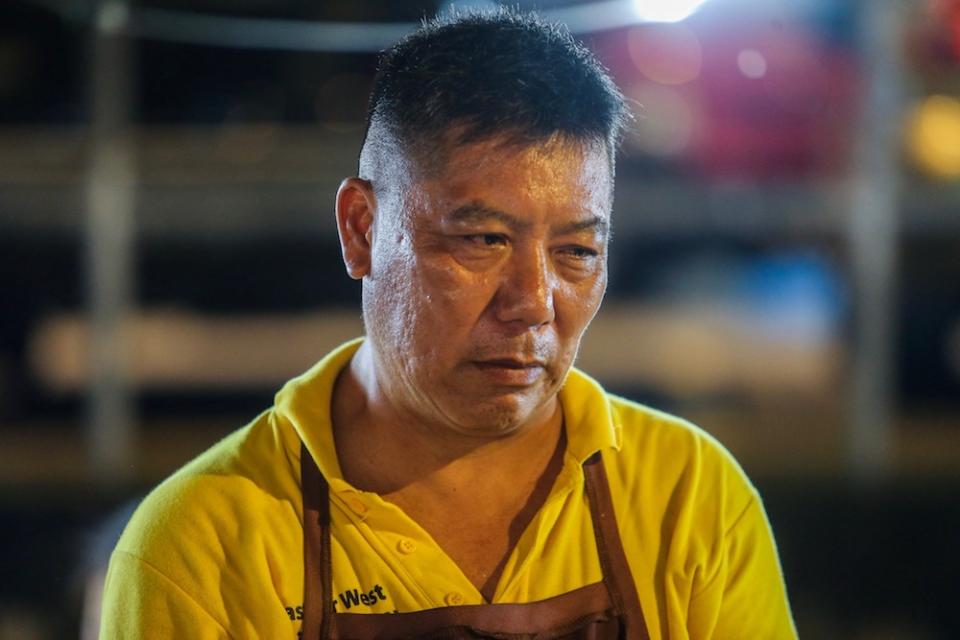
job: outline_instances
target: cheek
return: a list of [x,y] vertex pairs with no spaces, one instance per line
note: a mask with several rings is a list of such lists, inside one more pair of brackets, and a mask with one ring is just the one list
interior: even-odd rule
[[455,324],[459,327],[466,328],[481,315],[491,298],[491,290],[495,290],[495,278],[488,274],[470,272],[459,266],[448,254],[432,257],[428,255],[418,262],[417,269],[421,298],[424,304],[432,307],[435,313],[449,320],[448,324]]
[[605,294],[608,278],[608,273],[605,263],[600,275],[590,288],[586,295],[590,302],[589,321],[593,318],[598,311]]
[[368,322],[376,323],[376,327],[368,328],[388,337],[392,343],[399,346],[408,341],[408,330],[412,325],[417,308],[412,304],[416,297],[416,261],[408,241],[401,235],[384,233],[373,245],[370,274],[363,280],[363,297],[364,315]]
[[406,366],[414,366],[414,361],[429,361],[446,360],[444,353],[460,353],[484,307],[482,300],[483,283],[468,279],[456,268],[430,256],[403,251],[401,247],[385,257],[371,283],[370,300],[375,301],[375,312],[381,335],[389,334],[389,339],[404,355]]
[[605,292],[607,279],[605,269],[602,274],[588,282],[573,284],[569,285],[564,289],[563,294],[558,303],[557,315],[561,330],[566,337],[579,339],[599,309]]

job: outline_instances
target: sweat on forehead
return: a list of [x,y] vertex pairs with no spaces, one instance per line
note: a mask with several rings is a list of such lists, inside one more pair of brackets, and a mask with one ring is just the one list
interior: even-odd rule
[[439,179],[462,155],[459,151],[469,148],[480,148],[486,152],[481,158],[497,163],[505,156],[527,152],[536,154],[558,150],[585,151],[594,149],[610,157],[603,142],[574,138],[559,132],[541,139],[534,139],[512,132],[506,132],[483,139],[474,139],[464,134],[463,127],[454,127],[446,132],[436,132],[414,143],[406,144],[397,140],[392,135],[375,132],[369,133],[361,155],[360,176],[374,181],[386,179],[398,180],[405,176],[417,180]]

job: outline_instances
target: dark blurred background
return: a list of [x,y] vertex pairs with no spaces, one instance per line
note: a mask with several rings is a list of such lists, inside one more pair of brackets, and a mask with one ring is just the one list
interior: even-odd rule
[[[960,0],[638,0],[510,2],[563,22],[599,55],[631,101],[637,117],[619,157],[609,296],[583,344],[580,364],[610,388],[696,421],[731,448],[763,493],[775,531],[802,638],[958,639],[960,404]],[[113,535],[131,503],[172,470],[270,404],[277,388],[339,342],[360,333],[359,288],[342,269],[332,210],[336,185],[355,170],[366,100],[378,51],[452,2],[227,0],[4,0],[0,5],[0,574],[0,638],[77,638]]]

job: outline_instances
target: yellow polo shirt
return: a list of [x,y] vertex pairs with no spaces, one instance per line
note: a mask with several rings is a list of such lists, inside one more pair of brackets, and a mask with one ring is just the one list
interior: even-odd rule
[[[333,439],[329,405],[335,379],[361,342],[356,340],[341,347],[279,391],[274,407],[205,452],[156,488],[138,508],[112,555],[105,589],[101,638],[297,638],[302,618],[303,577],[300,472],[301,437],[330,484],[334,597],[337,611],[380,613],[482,603],[482,596],[432,538],[400,509],[372,493],[357,490],[342,478]],[[730,455],[713,438],[689,423],[608,394],[592,379],[573,369],[560,393],[568,444],[563,467],[550,494],[512,552],[496,588],[494,603],[527,602],[548,598],[602,579],[580,464],[601,449],[622,540],[652,638],[780,639],[796,637],[772,535],[759,496]]]

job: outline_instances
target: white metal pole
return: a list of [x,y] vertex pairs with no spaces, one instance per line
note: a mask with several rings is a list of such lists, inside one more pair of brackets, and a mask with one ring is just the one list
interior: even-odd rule
[[902,55],[903,3],[893,0],[860,0],[860,54],[866,88],[856,144],[851,185],[851,205],[847,226],[853,279],[855,317],[852,370],[851,418],[848,446],[850,468],[856,480],[871,481],[883,478],[890,470],[893,436],[893,419],[896,403],[894,348],[896,333],[899,210],[901,183],[898,142],[904,110],[904,79]]
[[99,3],[93,31],[90,64],[90,152],[86,188],[86,271],[90,326],[90,385],[87,443],[92,476],[103,482],[118,483],[130,476],[134,463],[134,415],[126,369],[128,344],[124,328],[130,312],[133,286],[133,255],[135,191],[135,161],[131,136],[131,48],[124,30],[128,16],[128,7],[122,0],[107,0]]

